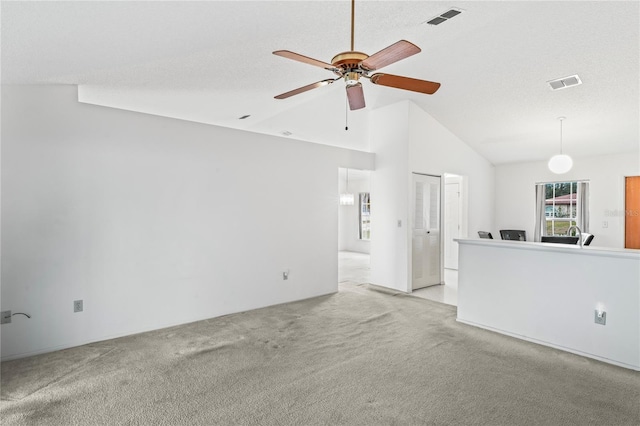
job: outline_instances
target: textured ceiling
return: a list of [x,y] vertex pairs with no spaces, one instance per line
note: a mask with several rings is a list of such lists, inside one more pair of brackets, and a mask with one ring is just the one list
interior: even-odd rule
[[[349,48],[350,1],[242,1],[158,2],[152,1],[2,2],[2,84],[60,83],[81,85],[81,96],[85,101],[167,116],[273,134],[289,131],[292,138],[367,150],[369,110],[409,98],[494,164],[544,159],[557,152],[559,145],[558,116],[564,116],[564,151],[575,157],[638,151],[640,122],[640,36],[640,2],[621,2],[508,2],[356,1],[355,49],[371,54],[403,38],[421,46],[422,52],[382,70],[390,73],[441,82],[443,87],[432,97],[363,83],[368,108],[348,114],[350,131],[345,132],[345,86],[340,82],[284,100],[273,100],[274,95],[333,76],[328,71],[271,55],[272,50],[287,49],[324,61]],[[578,73],[583,85],[552,92],[545,81]],[[464,9],[461,15],[436,27],[423,23],[452,7]],[[237,118],[250,113],[245,121]]]

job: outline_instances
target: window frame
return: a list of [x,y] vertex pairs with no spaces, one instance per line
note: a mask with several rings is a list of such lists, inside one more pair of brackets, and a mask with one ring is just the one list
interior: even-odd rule
[[359,202],[358,229],[358,236],[359,240],[364,241],[370,241],[371,237],[370,210],[371,205],[370,198],[370,192],[360,192],[358,198]]
[[[578,185],[579,181],[567,180],[569,181],[560,181],[545,183],[545,228],[543,235],[554,236],[565,236],[568,229],[572,226],[580,226],[578,223]],[[565,194],[556,195],[556,190],[567,184],[569,185],[569,192]],[[568,199],[569,203],[556,204],[556,198],[569,195]],[[550,197],[546,196],[548,187],[552,187]],[[553,200],[552,204],[546,204],[549,199]],[[551,212],[547,211],[547,207],[551,207]],[[562,231],[557,231],[558,228]]]

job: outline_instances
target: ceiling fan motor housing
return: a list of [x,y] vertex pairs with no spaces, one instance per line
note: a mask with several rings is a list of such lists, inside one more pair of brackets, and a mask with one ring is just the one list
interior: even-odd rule
[[341,70],[340,74],[344,76],[345,81],[348,86],[357,85],[361,74],[366,74],[366,71],[359,66],[361,62],[369,57],[367,54],[360,52],[350,51],[340,53],[333,58],[331,62],[335,67]]
[[358,69],[361,62],[369,57],[367,54],[360,52],[352,51],[340,53],[333,58],[331,62],[336,68],[340,68],[345,71],[349,71],[353,70]]

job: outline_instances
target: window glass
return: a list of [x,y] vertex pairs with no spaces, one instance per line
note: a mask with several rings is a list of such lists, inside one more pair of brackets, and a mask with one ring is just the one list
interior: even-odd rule
[[565,235],[570,226],[577,225],[577,205],[578,201],[577,192],[577,182],[554,182],[545,184],[545,208],[546,230],[546,235]]

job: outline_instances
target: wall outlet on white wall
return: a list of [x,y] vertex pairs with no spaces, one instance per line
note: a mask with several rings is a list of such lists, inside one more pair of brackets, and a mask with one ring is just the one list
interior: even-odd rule
[[283,280],[287,280],[289,279],[289,275],[290,271],[287,269],[288,270],[284,270],[282,274],[282,278]]
[[83,300],[76,300],[73,302],[74,312],[75,313],[84,311],[83,310]]

